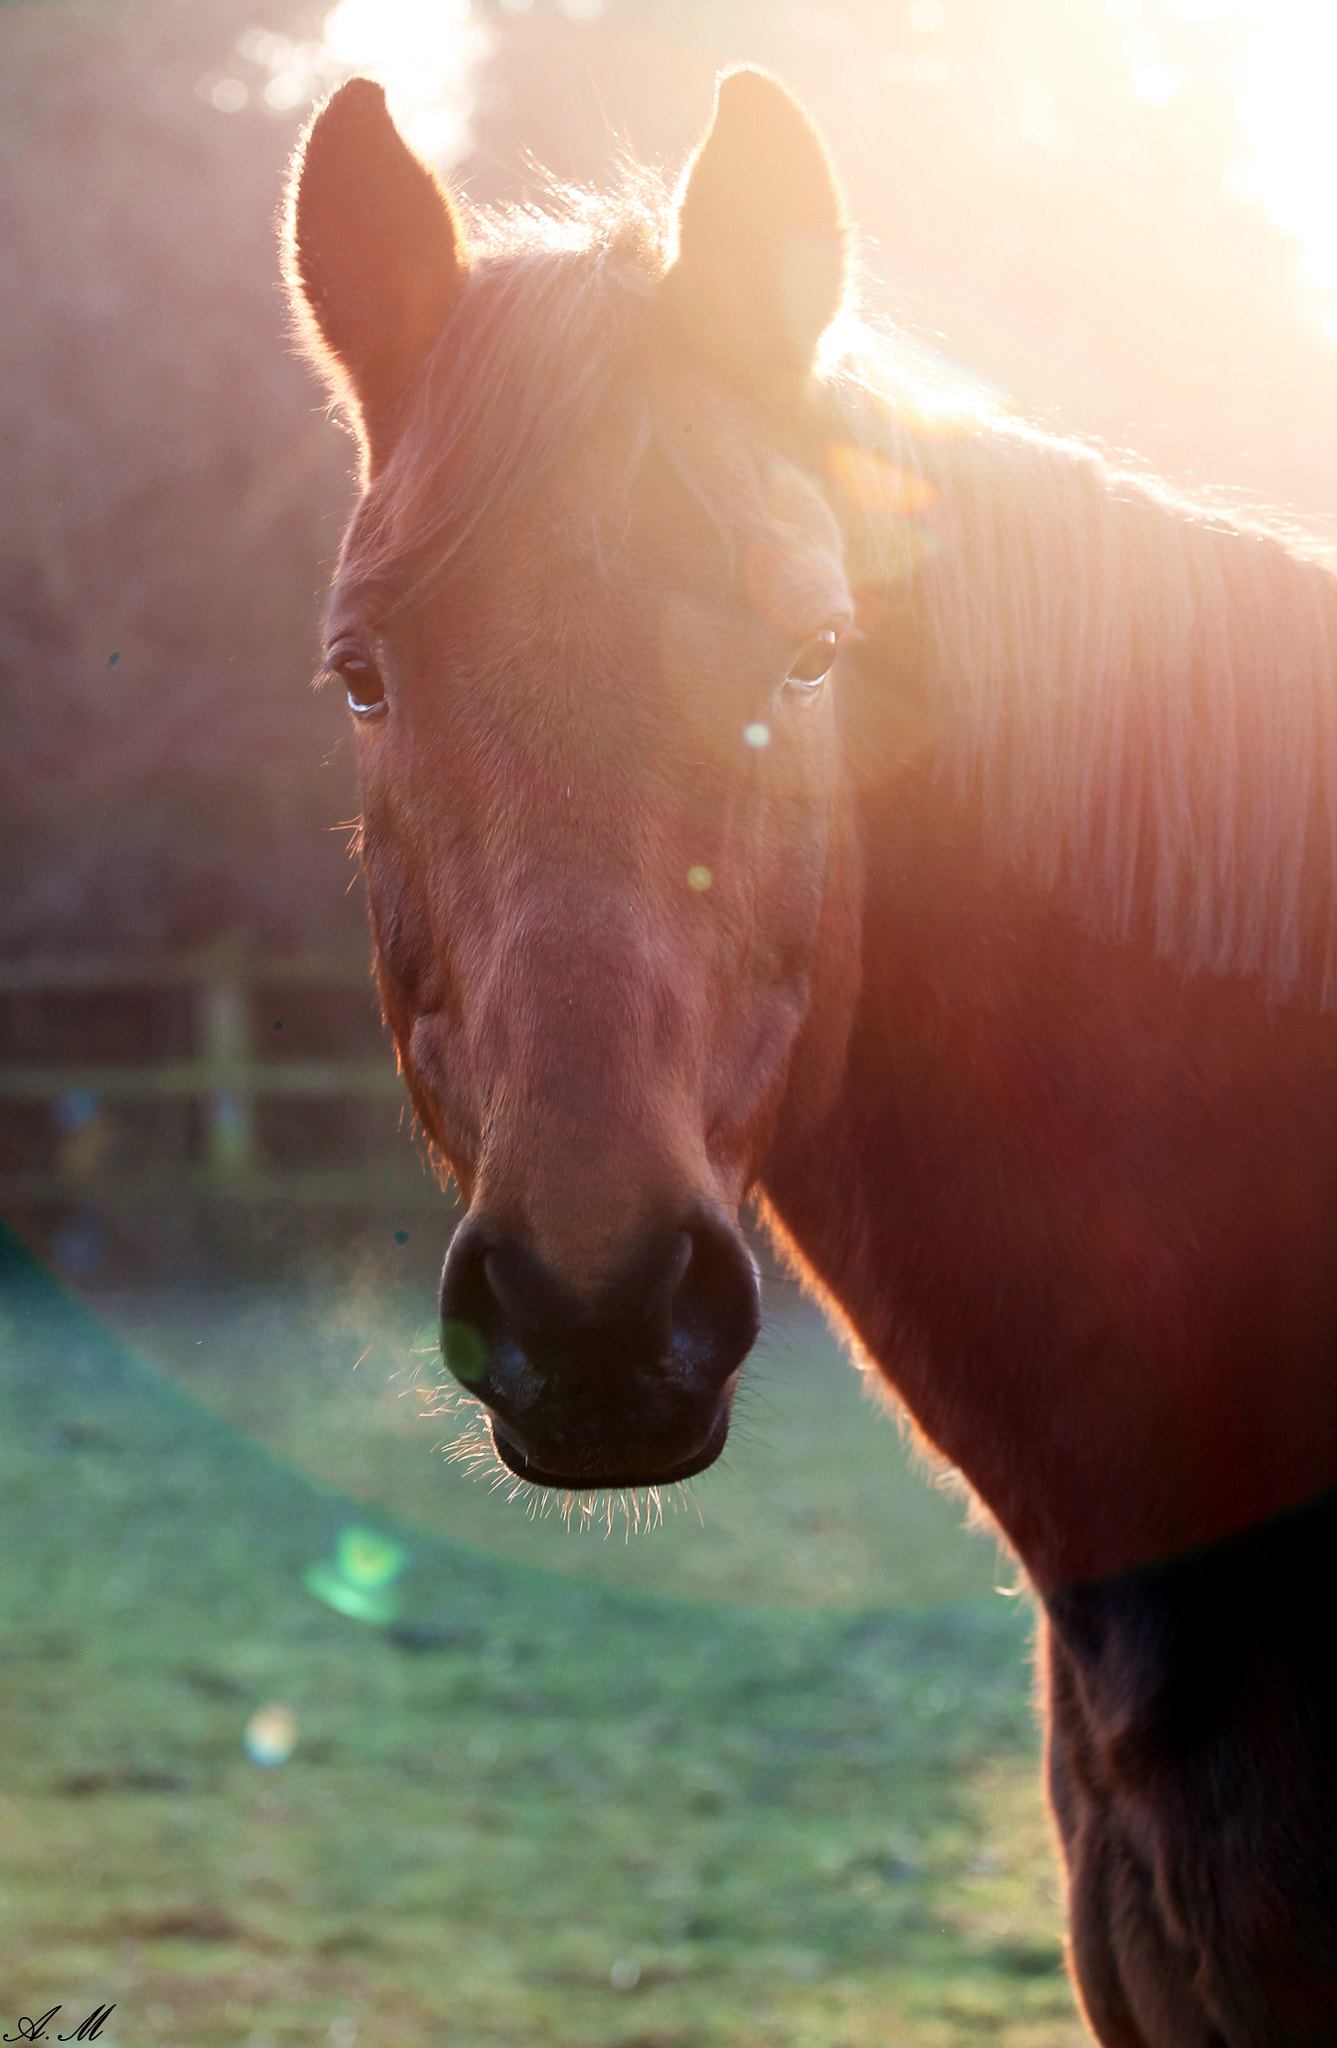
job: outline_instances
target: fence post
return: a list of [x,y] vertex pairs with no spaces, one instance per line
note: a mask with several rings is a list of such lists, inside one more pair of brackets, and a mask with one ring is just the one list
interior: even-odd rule
[[237,948],[220,949],[215,964],[200,985],[198,1020],[201,1058],[216,1072],[219,1085],[205,1098],[205,1153],[210,1170],[224,1177],[243,1172],[253,1165],[255,1153],[253,1101],[240,1082],[239,1070],[247,1065],[252,1053],[249,989],[243,957]]

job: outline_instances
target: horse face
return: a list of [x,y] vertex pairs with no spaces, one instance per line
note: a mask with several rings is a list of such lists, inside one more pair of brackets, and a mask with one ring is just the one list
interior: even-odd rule
[[[352,530],[328,618],[329,664],[346,681],[359,735],[364,859],[384,1002],[415,1109],[470,1203],[442,1274],[442,1339],[447,1365],[489,1408],[498,1454],[523,1477],[565,1487],[656,1483],[689,1476],[719,1454],[738,1372],[760,1326],[756,1273],[736,1223],[740,1203],[762,1169],[781,1102],[798,1094],[846,1017],[854,911],[841,889],[840,783],[828,672],[851,613],[838,531],[787,430],[818,329],[795,344],[790,290],[783,333],[768,332],[751,397],[738,392],[755,296],[707,321],[699,294],[734,271],[688,225],[724,116],[723,103],[684,196],[680,250],[630,365],[611,378],[584,432],[495,531],[426,583],[385,582],[368,536],[385,530],[415,428],[380,352],[343,348],[369,444],[372,487]],[[295,235],[303,288],[331,348],[330,290],[302,267],[302,215],[313,156],[329,155],[337,98],[310,136]],[[509,351],[517,390],[543,374],[544,335]],[[462,353],[484,279],[456,290]],[[804,118],[766,81],[760,105],[782,123]],[[712,364],[695,338],[703,330],[724,335],[733,354]],[[419,187],[389,156],[376,176]]]
[[[722,1445],[734,1380],[759,1327],[756,1279],[734,1218],[762,1163],[814,997],[814,976],[827,932],[837,765],[828,665],[850,612],[835,528],[817,492],[777,454],[748,452],[754,477],[750,530],[723,536],[660,452],[646,453],[628,493],[626,436],[613,420],[498,547],[424,601],[369,609],[354,547],[330,614],[331,647],[356,693],[373,667],[389,710],[358,721],[364,806],[363,853],[386,1007],[417,1111],[471,1203],[444,1270],[441,1304],[446,1360],[492,1411],[498,1451],[517,1471],[563,1484],[672,1479],[708,1463]],[[659,405],[660,440],[683,426],[742,460],[740,408],[688,377],[672,380]]]

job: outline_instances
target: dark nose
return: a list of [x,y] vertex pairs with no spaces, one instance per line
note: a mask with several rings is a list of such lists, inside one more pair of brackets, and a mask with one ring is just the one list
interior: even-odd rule
[[568,1487],[655,1484],[686,1477],[713,1461],[724,1444],[735,1377],[761,1326],[757,1271],[738,1230],[724,1217],[696,1209],[648,1231],[605,1282],[593,1301],[580,1299],[521,1239],[471,1215],[461,1226],[445,1261],[440,1298],[442,1352],[449,1370],[491,1410],[494,1443],[505,1464],[538,1483]]

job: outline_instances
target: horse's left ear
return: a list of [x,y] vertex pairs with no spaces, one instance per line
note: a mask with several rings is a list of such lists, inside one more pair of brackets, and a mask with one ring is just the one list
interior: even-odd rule
[[684,337],[731,378],[764,397],[778,396],[811,371],[818,342],[840,305],[846,278],[846,231],[842,198],[823,143],[800,104],[769,74],[737,69],[720,79],[712,125],[685,173],[680,196],[677,257],[663,283],[672,318]]
[[389,115],[382,87],[359,77],[341,86],[317,113],[295,156],[286,226],[285,255],[291,297],[311,350],[336,393],[353,401],[374,469],[384,460],[400,429],[406,395],[437,339],[464,280],[466,258],[452,204],[432,171],[407,148]]

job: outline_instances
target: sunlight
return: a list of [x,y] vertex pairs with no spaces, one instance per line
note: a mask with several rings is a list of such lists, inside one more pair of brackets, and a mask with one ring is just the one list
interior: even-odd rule
[[471,124],[476,69],[490,50],[489,34],[473,14],[468,0],[340,0],[324,21],[323,48],[340,71],[372,77],[384,85],[391,113],[411,146],[445,170],[462,160],[472,147]]
[[[1337,131],[1331,112],[1337,92],[1337,12],[1328,0],[1169,0],[1168,13],[1192,28],[1236,31],[1240,40],[1231,80],[1233,112],[1242,147],[1228,175],[1229,196],[1261,205],[1274,226],[1299,244],[1301,259],[1296,278],[1330,337],[1337,342],[1337,215],[1331,197],[1337,186]],[[1137,0],[1107,0],[1108,11],[1131,24],[1142,15]],[[1136,28],[1124,48],[1142,35],[1152,56],[1156,37]],[[1133,89],[1150,104],[1156,95],[1145,92],[1135,72]]]
[[338,0],[321,25],[321,40],[301,41],[263,27],[251,27],[236,41],[235,54],[252,73],[251,80],[210,70],[196,82],[196,93],[224,114],[237,114],[256,104],[279,116],[301,115],[350,75],[370,76],[385,87],[391,114],[411,146],[442,172],[451,170],[470,154],[477,70],[492,50],[492,39],[467,0]]
[[1337,341],[1337,138],[1332,108],[1337,98],[1337,11],[1328,0],[1239,0],[1238,13],[1251,30],[1238,77],[1239,109],[1251,153],[1237,166],[1236,187],[1258,199],[1277,228],[1299,240],[1303,253],[1301,280],[1326,302],[1323,320],[1329,334]]

